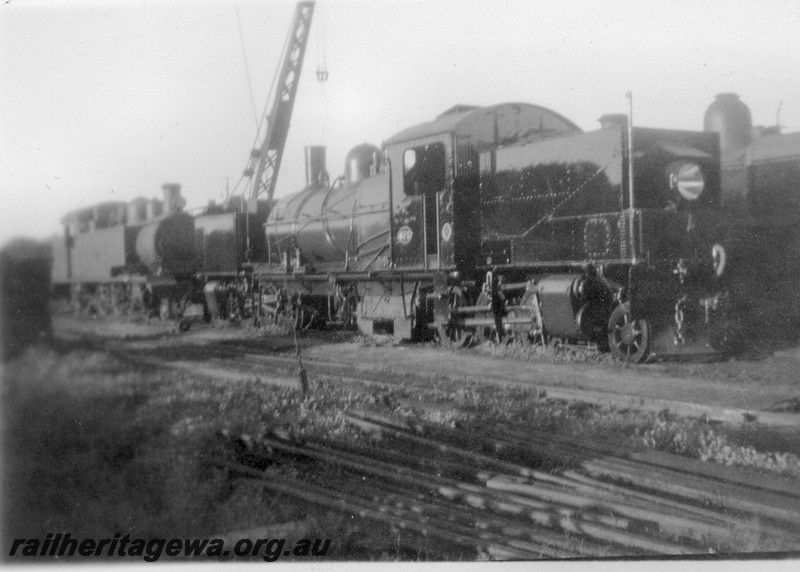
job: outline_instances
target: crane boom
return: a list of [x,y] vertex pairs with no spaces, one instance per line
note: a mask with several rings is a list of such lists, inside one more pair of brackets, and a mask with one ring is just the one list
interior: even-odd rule
[[315,1],[299,1],[296,6],[284,57],[279,73],[273,99],[266,117],[266,133],[260,148],[254,151],[244,175],[255,175],[250,184],[250,192],[248,202],[248,211],[256,212],[258,199],[266,194],[267,204],[271,203],[283,154],[300,77],[315,5]]

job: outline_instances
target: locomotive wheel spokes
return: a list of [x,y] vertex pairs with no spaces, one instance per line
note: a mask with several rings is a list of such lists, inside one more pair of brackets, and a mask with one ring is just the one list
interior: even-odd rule
[[457,326],[450,324],[441,324],[437,326],[437,331],[440,343],[445,346],[457,347],[458,348],[468,346],[472,338],[471,333],[467,331],[462,327]]
[[631,314],[629,302],[616,307],[609,320],[608,331],[608,343],[611,351],[616,358],[627,363],[641,363],[647,358],[650,348],[650,325],[646,319],[634,319]]
[[[475,329],[474,335],[476,342],[481,344],[496,340],[496,335],[495,328],[491,326],[476,326]],[[484,306],[488,309],[490,308],[489,295],[482,291],[476,302],[475,306]],[[487,316],[492,314],[488,313]]]
[[305,318],[305,313],[302,307],[296,306],[298,307],[288,307],[282,308],[273,313],[273,324],[281,329],[290,330],[296,330],[300,331],[304,330]]
[[485,326],[478,326],[475,330],[475,338],[478,343],[485,343],[491,341],[495,339],[494,328]]
[[468,331],[459,323],[454,319],[453,312],[463,305],[464,299],[463,293],[459,287],[453,287],[448,296],[448,306],[450,310],[450,315],[448,321],[437,321],[436,328],[440,344],[455,347],[466,347],[470,342],[472,338],[472,334]]

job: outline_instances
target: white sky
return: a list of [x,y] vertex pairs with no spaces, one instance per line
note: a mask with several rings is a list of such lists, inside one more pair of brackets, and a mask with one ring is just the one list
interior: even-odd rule
[[[774,125],[781,103],[780,120],[786,131],[800,130],[800,0],[426,0],[318,0],[276,197],[301,189],[304,183],[303,146],[326,144],[330,176],[341,175],[344,156],[352,146],[367,141],[377,145],[403,128],[428,120],[457,103],[485,105],[507,101],[523,101],[550,107],[589,131],[597,128],[600,114],[627,111],[626,90],[634,93],[634,121],[637,125],[701,130],[703,113],[718,92],[737,92],[751,109],[755,124]],[[107,200],[128,200],[137,196],[160,197],[162,182],[180,182],[190,208],[224,197],[226,178],[238,182],[255,138],[255,119],[247,77],[248,68],[259,113],[265,105],[295,4],[285,0],[127,0],[121,1],[0,0],[0,245],[16,234],[41,238],[60,231],[59,218],[72,209]],[[330,77],[326,84],[317,83],[315,73],[324,53]]]

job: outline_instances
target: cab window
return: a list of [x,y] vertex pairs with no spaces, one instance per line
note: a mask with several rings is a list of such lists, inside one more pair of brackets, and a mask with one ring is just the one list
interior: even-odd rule
[[436,193],[444,189],[446,180],[445,161],[445,149],[443,143],[435,143],[427,145],[406,149],[403,156],[404,182],[405,193],[412,196]]

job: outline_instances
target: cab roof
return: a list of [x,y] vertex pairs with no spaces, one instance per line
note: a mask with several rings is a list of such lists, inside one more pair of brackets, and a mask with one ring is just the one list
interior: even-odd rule
[[578,126],[558,113],[538,105],[523,103],[503,103],[485,107],[465,105],[456,105],[429,122],[416,125],[401,131],[388,139],[384,144],[391,146],[415,140],[448,133],[460,138],[468,138],[478,150],[517,142],[523,140],[529,141],[582,131]]

